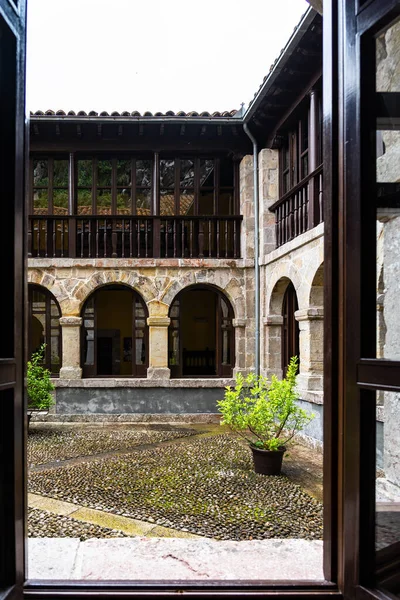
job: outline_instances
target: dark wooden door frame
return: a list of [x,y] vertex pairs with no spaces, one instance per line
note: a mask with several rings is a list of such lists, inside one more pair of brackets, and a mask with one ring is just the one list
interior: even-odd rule
[[393,385],[393,370],[376,360],[363,358],[375,356],[376,328],[375,219],[375,162],[373,141],[376,127],[374,110],[375,80],[375,49],[370,37],[400,12],[400,3],[392,0],[371,0],[359,8],[354,0],[331,0],[324,3],[324,197],[327,209],[325,216],[325,263],[324,348],[325,356],[324,385],[324,408],[332,417],[332,428],[325,417],[324,432],[325,455],[323,471],[329,485],[324,487],[325,513],[330,497],[333,501],[331,516],[326,514],[325,535],[332,540],[329,548],[325,543],[325,552],[331,551],[332,561],[327,553],[325,560],[325,575],[338,581],[339,588],[347,598],[387,598],[391,595],[378,589],[379,582],[375,578],[375,390]]
[[24,538],[26,507],[25,471],[24,450],[26,439],[27,420],[24,393],[24,379],[27,345],[27,291],[25,265],[26,246],[25,242],[26,226],[25,193],[27,186],[26,175],[28,131],[25,121],[25,50],[26,8],[24,0],[17,4],[8,0],[0,0],[0,195],[2,199],[2,219],[5,224],[0,240],[0,248],[2,259],[2,304],[3,316],[0,343],[0,571],[0,598],[21,597],[24,578],[25,554],[25,542]]

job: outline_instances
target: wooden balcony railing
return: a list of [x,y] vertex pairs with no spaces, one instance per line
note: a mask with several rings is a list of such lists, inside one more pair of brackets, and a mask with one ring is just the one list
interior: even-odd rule
[[240,258],[240,230],[241,216],[225,217],[204,216],[200,217],[157,217],[49,216],[38,215],[29,217],[28,242],[28,256],[47,258],[234,258]]
[[322,165],[314,171],[271,206],[270,210],[275,213],[276,241],[277,248],[310,229],[316,226],[323,221],[323,189],[322,185],[323,169]]

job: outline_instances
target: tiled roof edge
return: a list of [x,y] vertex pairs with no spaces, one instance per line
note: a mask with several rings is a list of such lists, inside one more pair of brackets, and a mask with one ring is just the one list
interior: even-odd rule
[[318,12],[310,6],[302,16],[298,24],[294,29],[293,33],[277,58],[271,66],[269,73],[265,76],[263,81],[247,108],[243,117],[244,122],[248,122],[254,114],[258,107],[259,102],[265,95],[279,74],[301,39],[314,19]]

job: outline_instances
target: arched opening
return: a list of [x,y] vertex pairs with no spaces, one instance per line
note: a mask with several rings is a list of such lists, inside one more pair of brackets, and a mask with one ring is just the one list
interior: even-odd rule
[[232,323],[234,317],[233,310],[228,300],[220,291],[208,286],[193,286],[180,292],[171,304],[170,313],[171,322],[169,327],[168,354],[171,377],[231,377],[234,364],[234,329]]
[[148,330],[147,321],[148,313],[146,305],[140,296],[130,288],[122,285],[109,285],[96,290],[87,300],[82,310],[81,362],[83,371],[83,377],[146,377],[148,362]]
[[291,358],[294,356],[300,357],[299,338],[299,325],[295,317],[295,313],[298,309],[298,303],[295,289],[292,283],[290,282],[286,289],[284,296],[282,314],[283,318],[282,329],[282,366],[283,376],[285,376]]
[[54,377],[58,375],[61,367],[61,329],[59,321],[61,314],[59,306],[55,298],[46,288],[40,286],[29,284],[28,289],[29,319],[28,320],[28,345],[29,357],[31,357],[32,353],[38,351],[42,344],[46,344],[44,355],[44,365]]

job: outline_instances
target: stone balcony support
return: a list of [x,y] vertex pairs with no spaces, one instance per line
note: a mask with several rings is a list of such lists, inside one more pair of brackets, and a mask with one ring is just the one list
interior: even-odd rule
[[148,379],[170,379],[170,370],[168,366],[168,329],[170,322],[170,318],[168,317],[169,305],[154,299],[148,303],[149,315],[147,322],[149,329],[149,367],[147,373]]
[[60,317],[60,325],[62,328],[62,366],[60,370],[60,379],[82,379],[82,369],[80,365],[80,337],[82,318],[74,316]]
[[295,317],[299,324],[300,338],[300,372],[298,376],[298,390],[302,399],[313,401],[318,403],[322,403],[323,389],[323,308],[319,307],[313,307],[306,309],[302,309],[295,312]]

